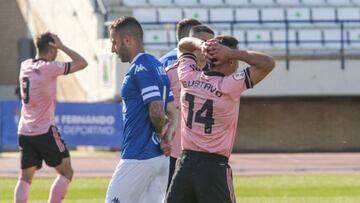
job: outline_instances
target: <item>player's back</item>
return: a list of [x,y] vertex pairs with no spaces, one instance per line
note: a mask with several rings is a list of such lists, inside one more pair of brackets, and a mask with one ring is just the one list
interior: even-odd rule
[[247,88],[245,80],[245,72],[243,71],[226,76],[219,72],[209,71],[200,72],[196,70],[196,60],[193,55],[186,55],[179,58],[180,63],[179,70],[179,79],[182,85],[181,96],[182,120],[182,142],[184,149],[214,153],[226,156],[230,155],[235,138],[240,102],[240,94]]
[[22,104],[21,118],[19,124],[18,133],[24,135],[37,135],[46,133],[49,129],[50,126],[55,124],[54,119],[56,92],[56,79],[58,75],[65,74],[69,71],[69,64],[51,61],[47,61],[40,59],[29,59],[22,62],[20,72],[19,79],[21,88]]

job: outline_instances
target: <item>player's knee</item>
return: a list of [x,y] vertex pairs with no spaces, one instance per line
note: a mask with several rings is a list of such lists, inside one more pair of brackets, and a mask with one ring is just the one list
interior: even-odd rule
[[74,173],[73,169],[70,167],[66,167],[64,168],[62,169],[64,170],[58,170],[58,173],[63,176],[70,180],[71,182]]
[[63,176],[64,176],[70,180],[71,182],[74,172],[73,170],[70,166],[69,168],[65,170],[65,172]]

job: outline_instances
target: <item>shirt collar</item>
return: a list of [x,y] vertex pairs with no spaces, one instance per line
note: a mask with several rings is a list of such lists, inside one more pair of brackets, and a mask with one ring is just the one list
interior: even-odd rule
[[143,52],[139,52],[133,59],[130,64],[134,64],[132,63],[134,62],[142,55],[146,53]]

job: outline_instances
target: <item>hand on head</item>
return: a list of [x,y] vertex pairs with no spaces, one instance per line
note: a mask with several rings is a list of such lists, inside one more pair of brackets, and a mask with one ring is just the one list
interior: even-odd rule
[[49,45],[57,49],[61,49],[64,45],[63,44],[59,37],[54,33],[51,33],[51,37],[53,38],[54,42],[50,42]]
[[213,63],[211,64],[217,65],[221,64],[228,60],[229,53],[231,50],[231,49],[221,44],[215,39],[213,39],[206,41],[202,46],[202,52],[205,56],[206,59],[208,63]]

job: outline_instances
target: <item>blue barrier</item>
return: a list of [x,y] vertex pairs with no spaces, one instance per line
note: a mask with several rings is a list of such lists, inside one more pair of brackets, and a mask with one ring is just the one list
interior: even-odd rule
[[[56,124],[68,147],[75,147],[81,145],[86,145],[104,147],[108,147],[121,148],[123,136],[123,128],[121,108],[121,104],[115,103],[63,103],[59,102],[56,106],[55,118]],[[17,146],[17,130],[18,122],[20,118],[21,104],[19,101],[0,101],[0,139],[1,137],[0,143],[4,147],[12,147]]]

